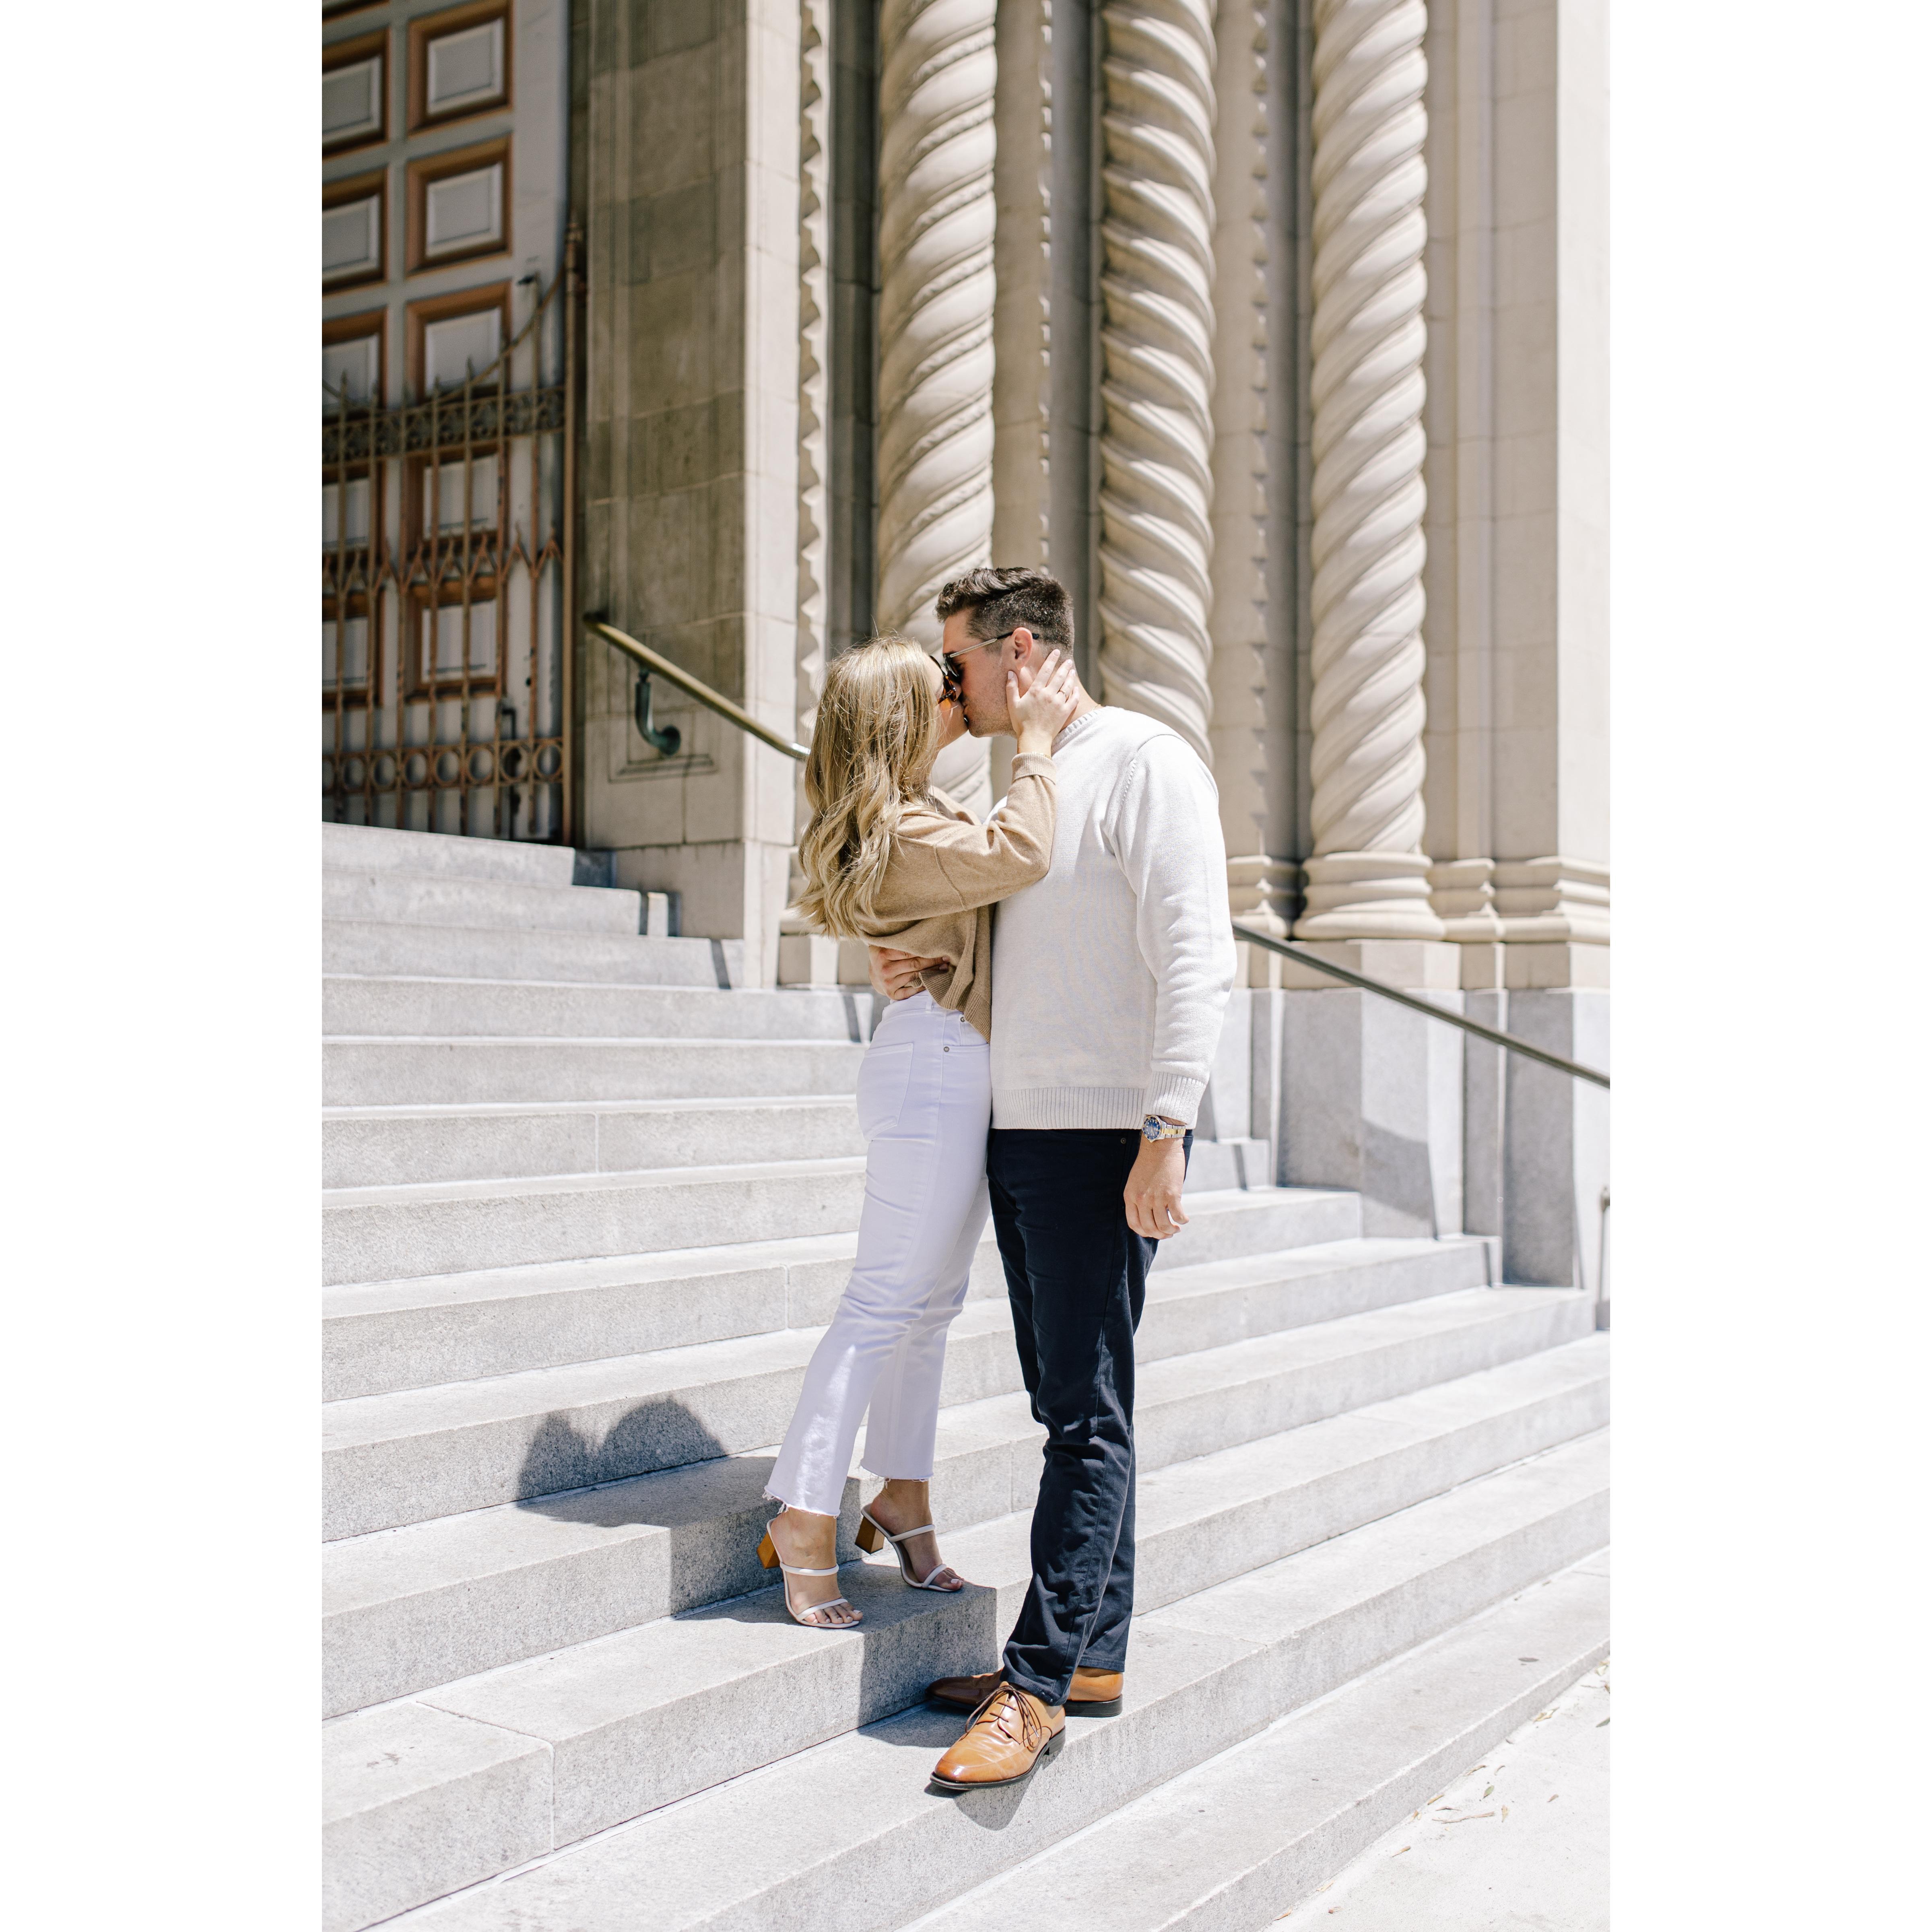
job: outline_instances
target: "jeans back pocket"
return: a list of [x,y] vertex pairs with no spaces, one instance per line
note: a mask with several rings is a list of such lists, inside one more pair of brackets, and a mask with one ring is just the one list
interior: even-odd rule
[[857,1114],[861,1132],[868,1140],[894,1127],[904,1110],[916,1048],[914,1042],[883,1044],[875,1042],[870,1046],[861,1064],[856,1088]]

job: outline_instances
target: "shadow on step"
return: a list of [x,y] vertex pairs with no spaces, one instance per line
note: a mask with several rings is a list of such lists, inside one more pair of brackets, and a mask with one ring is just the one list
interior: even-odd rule
[[[798,1629],[785,1618],[773,1576],[757,1560],[764,1525],[778,1508],[763,1494],[773,1464],[770,1455],[729,1454],[700,1420],[674,1397],[639,1405],[599,1440],[561,1414],[548,1418],[532,1440],[520,1473],[520,1508],[559,1521],[615,1529],[640,1525],[667,1532],[664,1613],[688,1618],[773,1627],[773,1660],[796,1654]],[[906,1588],[886,1560],[864,1561],[851,1538],[859,1524],[860,1481],[847,1483],[838,1536],[842,1588],[865,1616],[851,1633],[813,1638],[826,1642],[839,1728],[854,1728],[905,1712],[890,1742],[937,1756],[958,1734],[960,1720],[951,1712],[913,1713],[932,1678],[992,1668],[1000,1651],[997,1591],[974,1586],[951,1597]],[[684,1456],[679,1467],[662,1466],[672,1445]]]
[[[765,1521],[776,1509],[762,1494],[772,1465],[771,1456],[731,1455],[701,1419],[674,1396],[639,1404],[599,1438],[560,1414],[547,1418],[532,1440],[518,1474],[519,1508],[560,1521],[614,1529],[643,1525],[668,1532],[666,1611],[674,1615],[769,1586],[772,1580],[754,1553]],[[851,1538],[858,1526],[858,1490],[849,1483],[841,1526],[841,1561],[859,1556]]]

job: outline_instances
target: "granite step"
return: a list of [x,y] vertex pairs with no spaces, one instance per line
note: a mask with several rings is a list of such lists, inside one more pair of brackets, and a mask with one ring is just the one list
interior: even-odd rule
[[322,861],[325,870],[400,872],[480,880],[507,881],[553,887],[571,887],[578,872],[579,855],[570,847],[524,841],[462,836],[381,827],[325,823],[322,827]]
[[327,1191],[324,1196],[322,1248],[326,1286],[694,1248],[727,1241],[768,1240],[856,1229],[864,1196],[866,1160],[860,1156]]
[[798,1042],[688,1037],[658,1039],[360,1036],[324,1039],[323,1102],[328,1106],[515,1104],[852,1094],[866,1048],[858,1039]]
[[[753,1449],[783,1437],[819,1330],[790,1330],[651,1354],[340,1402],[325,1406],[324,1535],[332,1540],[619,1480]],[[1467,1289],[1282,1333],[1246,1338],[1149,1363],[1138,1381],[1137,1438],[1142,1468],[1157,1467],[1573,1340],[1591,1325],[1588,1299],[1570,1289]],[[1017,1391],[1022,1385],[1006,1305],[991,1299],[967,1306],[952,1324],[940,1400],[947,1406]],[[1151,1300],[1144,1328],[1155,1346],[1165,1314]],[[1174,1317],[1197,1338],[1203,1323],[1198,1309]]]
[[[828,1321],[850,1270],[856,1232],[515,1268],[333,1286],[324,1293],[324,1399],[334,1400],[681,1347],[781,1328],[817,1327]],[[1273,1279],[1274,1257],[1282,1256],[1284,1281],[1305,1268],[1294,1256],[1358,1235],[1360,1210],[1354,1195],[1316,1189],[1280,1189],[1190,1196],[1190,1226],[1158,1249],[1156,1273],[1217,1262],[1245,1264]],[[990,1227],[976,1256],[968,1296],[1005,1294]],[[1390,1265],[1434,1269],[1436,1262],[1401,1260],[1432,1245],[1409,1243],[1388,1250]],[[1450,1264],[1460,1286],[1490,1279],[1465,1254]],[[1444,1247],[1493,1249],[1474,1238],[1458,1238]],[[1333,1264],[1318,1258],[1304,1264],[1318,1274]]]
[[[772,1507],[763,1497],[773,1452],[769,1448],[524,1505],[511,1505],[332,1544],[325,1548],[325,1715],[350,1712],[766,1587],[753,1548]],[[1144,1603],[1218,1580],[1310,1540],[1604,1425],[1608,1416],[1608,1341],[1595,1336],[1148,1474],[1142,1494]],[[950,1557],[959,1556],[961,1532],[1032,1508],[1042,1434],[1016,1398],[1004,1397],[944,1412],[936,1449],[933,1497]],[[842,1562],[855,1561],[860,1480],[848,1483],[842,1520]],[[1162,1526],[1190,1524],[1184,1571],[1170,1563]]]
[[862,1156],[866,1150],[851,1095],[772,1098],[325,1109],[322,1122],[324,1189],[356,1188],[704,1167],[728,1164]]
[[871,1005],[836,991],[793,988],[746,990],[616,985],[593,981],[522,981],[496,976],[465,977],[326,974],[322,981],[323,1032],[330,1036],[527,1037],[635,1039],[691,1037],[714,1040],[863,1041]]
[[[853,1729],[884,1682],[899,1696],[926,1675],[990,1663],[1018,1583],[962,1594],[934,1616],[869,1564],[855,1567],[868,1623],[848,1633],[812,1632],[780,1621],[774,1596],[658,1624],[329,1725],[329,1932],[344,1932],[457,1889],[405,1922],[454,1932],[631,1932],[647,1897],[652,1932],[868,1932],[901,1925],[1073,1833],[1370,1670],[1601,1548],[1607,1540],[1606,1441],[1600,1434],[1570,1442],[1136,1616],[1124,1708],[1117,1718],[1070,1722],[1064,1749],[1026,1786],[959,1797],[935,1794],[926,1774],[958,1729],[958,1717],[920,1705]],[[646,1678],[628,1678],[620,1658],[671,1633],[688,1650]],[[718,1684],[734,1684],[749,1719],[723,1720]]]
[[1549,1706],[1609,1654],[1610,1556],[1606,1549],[1485,1610],[1102,1819],[1070,1843],[1053,1846],[916,1921],[908,1932],[1057,1932],[1072,1924],[1103,1932],[1210,1932],[1272,1924]]
[[[331,917],[322,924],[323,970],[333,974],[499,978],[529,981],[562,980],[670,987],[744,987],[743,940],[636,935],[632,932],[552,932],[485,925],[474,927],[404,922],[392,920]],[[872,997],[862,990],[856,998],[863,1009]]]
[[531,884],[514,879],[480,879],[439,872],[422,873],[366,867],[352,870],[325,869],[322,876],[322,908],[324,918],[471,927],[488,926],[639,936],[643,931],[643,894],[626,889]]

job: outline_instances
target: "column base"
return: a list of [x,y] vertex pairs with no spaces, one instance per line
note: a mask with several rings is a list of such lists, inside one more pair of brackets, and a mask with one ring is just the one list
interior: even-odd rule
[[1421,854],[1370,852],[1328,854],[1306,861],[1306,910],[1294,927],[1296,938],[1324,940],[1386,939],[1430,940],[1443,938],[1443,922],[1430,906],[1430,861]]
[[1502,938],[1509,943],[1576,941],[1606,944],[1610,939],[1610,869],[1606,865],[1558,856],[1518,862],[1498,862],[1494,868],[1495,904],[1503,925]]
[[1287,914],[1300,869],[1294,862],[1264,854],[1231,856],[1227,862],[1230,910],[1234,918],[1256,930],[1286,940],[1292,928]]

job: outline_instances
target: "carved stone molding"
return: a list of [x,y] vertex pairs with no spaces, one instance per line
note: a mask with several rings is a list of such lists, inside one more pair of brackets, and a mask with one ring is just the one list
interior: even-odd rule
[[[828,536],[830,520],[828,442],[830,290],[830,8],[827,0],[802,0],[800,11],[800,128],[799,238],[800,328],[798,427],[798,517],[796,737],[808,744],[826,664]],[[795,830],[802,832],[810,812],[799,788]],[[800,885],[794,859],[793,899]]]
[[1210,743],[1227,850],[1231,903],[1238,917],[1280,938],[1288,934],[1287,911],[1299,868],[1270,851],[1288,828],[1281,814],[1283,694],[1276,687],[1292,676],[1292,660],[1270,614],[1269,418],[1271,409],[1292,406],[1269,393],[1276,329],[1292,329],[1292,317],[1270,315],[1270,256],[1287,242],[1273,210],[1289,182],[1271,176],[1272,118],[1285,110],[1269,93],[1270,6],[1267,0],[1221,0],[1216,24],[1219,110],[1216,142],[1214,412]]
[[1052,80],[1053,0],[1002,0],[998,10],[995,186],[998,209],[995,249],[994,493],[991,553],[1002,564],[1048,567],[1051,524],[1052,302],[1053,92]]
[[880,14],[880,116],[878,621],[881,628],[937,640],[932,603],[944,580],[989,559],[992,520],[995,17],[994,0],[886,0]]
[[1441,938],[1443,926],[1430,905],[1429,862],[1420,853],[1424,825],[1423,463],[1425,136],[1424,0],[1315,0],[1313,74],[1312,754],[1314,856],[1308,863],[1308,910],[1296,930],[1308,938]]
[[1610,938],[1610,871],[1606,865],[1573,858],[1553,856],[1520,862],[1497,862],[1494,875],[1496,908],[1502,924],[1502,938],[1513,943],[1570,940],[1606,944]]
[[[880,628],[937,643],[934,599],[944,581],[990,559],[994,507],[994,99],[996,70],[994,0],[885,0],[880,12],[879,406],[877,622]],[[981,815],[992,804],[986,745],[967,739],[941,753],[933,781]]]
[[1462,944],[1496,943],[1504,938],[1502,922],[1496,911],[1494,884],[1495,862],[1486,858],[1437,862],[1431,866],[1428,875],[1432,906],[1443,923],[1444,939]]
[[1162,719],[1209,760],[1209,744],[1214,367],[1215,0],[1116,0],[1104,7],[1102,361],[1100,672],[1105,698]]

